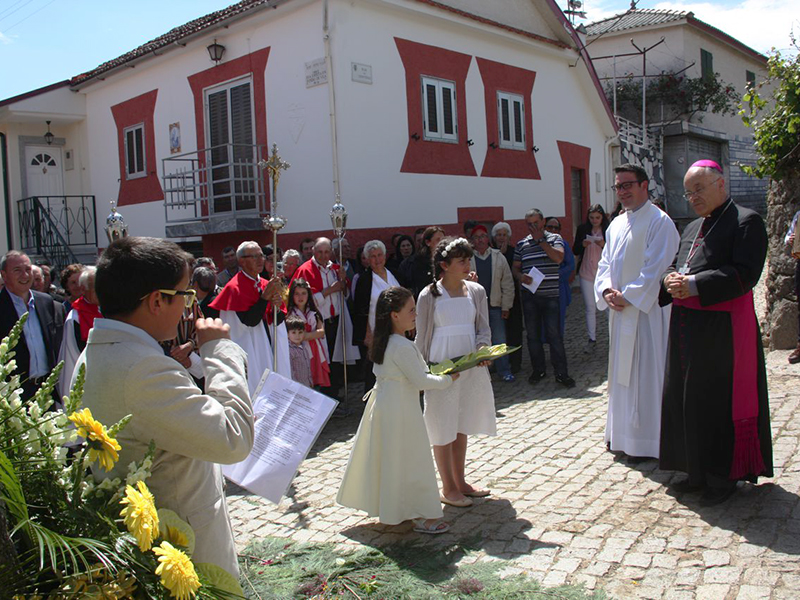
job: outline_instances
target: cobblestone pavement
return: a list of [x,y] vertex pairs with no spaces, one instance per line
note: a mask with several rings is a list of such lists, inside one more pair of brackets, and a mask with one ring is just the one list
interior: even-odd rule
[[[607,328],[605,318],[598,319],[598,350],[586,355],[582,297],[577,291],[568,314],[567,351],[576,388],[566,391],[554,382],[552,375],[533,387],[526,382],[529,371],[527,356],[517,383],[494,383],[498,421],[498,436],[471,438],[467,462],[468,480],[491,488],[494,494],[467,509],[445,507],[445,517],[453,526],[448,534],[422,539],[421,543],[446,547],[480,538],[477,552],[453,560],[503,560],[505,573],[526,573],[548,585],[583,583],[589,589],[604,589],[611,598],[716,599],[720,600],[761,598],[800,599],[800,451],[800,396],[796,392],[800,366],[786,363],[787,350],[768,354],[775,476],[755,486],[741,483],[738,493],[721,507],[700,508],[694,495],[675,498],[666,493],[665,484],[682,475],[657,469],[656,460],[630,466],[606,452],[603,440],[606,411]],[[259,536],[281,536],[295,540],[360,544],[378,547],[398,540],[417,539],[408,525],[384,526],[334,502],[363,406],[358,400],[361,384],[352,384],[350,405],[357,407],[356,415],[329,423],[295,479],[289,496],[279,506],[232,486],[228,498],[239,548]]]

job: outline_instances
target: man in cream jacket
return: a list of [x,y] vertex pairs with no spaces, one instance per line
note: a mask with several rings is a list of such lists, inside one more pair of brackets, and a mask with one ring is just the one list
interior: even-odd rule
[[[508,262],[500,251],[489,247],[489,236],[487,228],[482,225],[478,225],[472,229],[471,240],[475,253],[471,259],[471,268],[475,275],[474,279],[485,288],[489,306],[489,318],[492,335],[492,344],[501,344],[506,342],[506,321],[514,301],[514,281]],[[505,382],[513,382],[515,378],[510,369],[510,363],[508,355],[494,361],[498,374]]]
[[86,362],[84,404],[102,424],[111,425],[130,413],[133,418],[117,437],[122,449],[115,467],[108,473],[95,466],[94,476],[99,480],[107,476],[125,478],[128,464],[142,459],[152,439],[156,447],[151,476],[146,482],[155,498],[156,507],[171,509],[194,528],[196,539],[193,561],[213,563],[238,576],[237,556],[224,493],[220,464],[238,463],[251,453],[254,435],[253,417],[246,376],[246,354],[229,339],[229,328],[218,319],[197,319],[198,348],[203,364],[206,393],[202,392],[182,365],[165,354],[157,342],[174,338],[184,308],[196,299],[189,285],[189,256],[172,242],[154,238],[126,237],[111,244],[99,259],[95,286],[104,319],[96,319],[78,364]]

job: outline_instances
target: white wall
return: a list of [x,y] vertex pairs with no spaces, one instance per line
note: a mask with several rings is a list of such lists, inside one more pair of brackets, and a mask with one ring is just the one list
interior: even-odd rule
[[[569,68],[576,55],[542,43],[515,39],[503,31],[442,12],[440,18],[363,0],[354,3],[334,2],[332,13],[335,24],[332,35],[336,65],[336,96],[343,200],[348,208],[352,227],[410,225],[457,222],[457,207],[503,206],[507,219],[521,219],[525,211],[535,206],[550,214],[564,216],[563,168],[556,141],[562,140],[592,148],[589,183],[591,202],[603,202],[604,193],[595,191],[595,173],[604,174],[604,136],[614,132],[594,87],[578,82],[578,69]],[[481,171],[487,147],[484,90],[475,56],[536,71],[532,97],[534,142],[540,149],[536,157],[542,180],[532,180],[404,173],[400,171],[408,140],[406,87],[405,72],[393,37],[444,48],[474,56],[466,81],[468,134],[475,144],[469,149],[478,175]],[[368,85],[351,81],[349,73],[351,61],[372,65],[373,83]]]
[[[182,153],[197,150],[194,99],[187,77],[212,67],[205,47],[215,39],[226,48],[223,63],[266,47],[271,47],[265,75],[268,144],[278,143],[281,155],[293,166],[281,177],[279,191],[279,212],[288,219],[287,232],[308,229],[308,203],[320,202],[329,208],[333,201],[326,86],[305,90],[305,62],[323,55],[320,6],[300,2],[289,4],[278,10],[266,10],[224,29],[189,42],[185,48],[169,52],[162,58],[141,63],[134,69],[109,77],[106,82],[86,87],[89,131],[93,167],[92,188],[101,197],[116,198],[119,188],[119,163],[117,134],[110,107],[158,88],[154,120],[158,175],[162,176],[162,159],[170,156],[168,131],[169,123],[181,122]],[[132,234],[165,237],[165,213],[163,201],[119,207]]]
[[[604,201],[595,188],[595,173],[603,175],[603,187],[610,185],[604,175],[604,137],[613,135],[613,128],[593,87],[582,69],[570,68],[576,54],[547,44],[515,38],[514,34],[440,11],[441,17],[426,16],[429,7],[412,2],[402,7],[368,0],[330,1],[342,199],[350,214],[349,226],[354,229],[457,222],[457,206],[503,206],[508,219],[518,219],[533,205],[555,215],[564,215],[563,167],[555,140],[562,140],[593,148],[589,175],[591,202]],[[101,225],[107,212],[104,201],[118,196],[120,174],[117,135],[110,107],[158,88],[154,123],[158,174],[162,173],[161,159],[169,155],[168,124],[181,122],[182,152],[196,150],[194,100],[186,77],[210,67],[206,47],[214,38],[226,47],[225,62],[267,46],[271,47],[265,75],[268,144],[277,143],[282,157],[293,165],[280,179],[278,212],[288,220],[284,233],[329,229],[334,195],[327,84],[306,89],[305,63],[324,57],[321,1],[289,3],[276,10],[263,11],[227,28],[189,42],[185,48],[174,50],[86,87],[89,146],[91,150],[91,190],[97,195]],[[537,71],[533,94],[533,124],[541,180],[525,180],[399,173],[408,140],[405,74],[395,43],[395,36]],[[487,146],[483,85],[474,58],[466,82],[469,136],[476,142],[470,150],[476,169],[480,173]],[[164,205],[160,201],[120,207],[132,235],[165,236]],[[350,61],[373,65],[373,85],[350,81]]]
[[[591,57],[637,52],[630,42],[631,38],[641,48],[650,47],[664,37],[664,42],[647,53],[647,74],[657,74],[661,71],[677,72],[694,63],[685,73],[689,77],[701,77],[701,48],[712,52],[714,70],[724,82],[734,86],[736,92],[743,95],[745,90],[745,70],[755,72],[759,81],[767,75],[762,63],[714,37],[688,25],[676,25],[664,27],[640,30],[628,30],[615,34],[608,34],[591,41],[588,47]],[[726,133],[731,138],[752,136],[752,131],[745,127],[737,114],[724,116],[708,113],[700,113],[691,121],[705,128]],[[595,59],[595,67],[601,77],[612,77],[614,62],[618,79],[629,73],[640,78],[642,73],[642,59],[640,55],[614,59]]]

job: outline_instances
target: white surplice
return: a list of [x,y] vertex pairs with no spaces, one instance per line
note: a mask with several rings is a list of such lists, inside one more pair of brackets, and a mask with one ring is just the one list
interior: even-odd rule
[[[222,310],[220,314],[220,319],[230,326],[230,338],[243,349],[247,355],[247,375],[249,391],[253,395],[265,371],[273,369],[273,351],[264,324],[260,323],[252,327],[243,324],[239,319],[235,311]],[[278,351],[278,364],[275,371],[284,376],[291,378],[291,367],[289,355],[288,340],[285,324],[281,323],[277,329]]]
[[[621,451],[631,456],[658,458],[659,454],[662,392],[664,377],[670,313],[670,307],[659,308],[658,301],[661,276],[674,260],[680,239],[674,224],[667,214],[657,209],[649,201],[637,211],[623,213],[611,222],[606,233],[607,241],[602,253],[595,281],[595,299],[600,310],[609,310],[608,305],[602,297],[603,291],[611,288],[619,290],[630,304],[624,311],[638,311],[629,383],[626,387],[620,379],[618,369],[614,368],[614,357],[620,356],[625,334],[623,318],[615,318],[610,322],[610,336],[608,388],[609,401],[605,438],[613,451]],[[623,284],[623,261],[627,247],[638,245],[630,239],[636,220],[643,217],[652,219],[646,229],[640,271],[628,284]],[[654,211],[651,216],[646,216],[650,210]]]

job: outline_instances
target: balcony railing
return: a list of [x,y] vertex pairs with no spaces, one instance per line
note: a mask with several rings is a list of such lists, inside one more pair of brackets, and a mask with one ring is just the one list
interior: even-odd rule
[[266,211],[264,184],[265,179],[257,164],[262,158],[263,147],[255,145],[224,144],[214,147],[164,158],[162,162],[162,174],[165,197],[165,214],[167,223],[185,223],[218,217],[256,216]]
[[20,241],[23,251],[45,257],[56,267],[60,269],[73,262],[78,262],[76,249],[89,249],[96,254],[97,239],[96,234],[96,217],[95,196],[37,196],[18,200],[18,219],[20,231]]

